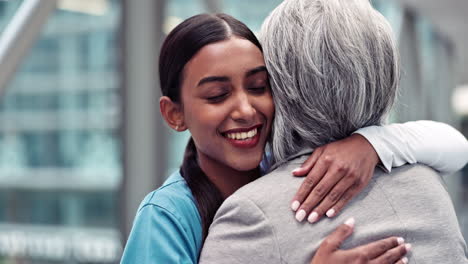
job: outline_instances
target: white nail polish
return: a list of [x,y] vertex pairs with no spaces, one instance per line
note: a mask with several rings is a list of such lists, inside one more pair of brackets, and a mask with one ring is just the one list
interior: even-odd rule
[[333,208],[329,210],[326,212],[327,217],[331,217],[330,218],[334,216],[335,215],[335,211]]
[[406,246],[405,247],[408,253],[411,249],[412,247],[412,245],[408,243],[404,245]]
[[349,219],[345,221],[345,224],[351,227],[354,227],[355,221],[355,219],[353,218],[349,218]]
[[306,215],[306,214],[305,210],[302,210],[302,209],[296,213],[295,217],[297,221],[302,222],[304,219]]
[[295,201],[291,204],[291,208],[293,211],[297,211],[297,209],[298,209],[300,205],[299,201],[295,200],[297,201]]
[[293,170],[292,173],[295,173],[301,169],[302,168],[297,168]]
[[397,238],[398,245],[400,245],[404,243],[404,238],[400,237]]
[[309,216],[307,220],[309,221],[307,222],[313,223],[317,221],[318,217],[318,213],[314,212],[312,212]]
[[408,258],[406,257],[404,257],[400,260],[405,264],[409,263],[408,262]]

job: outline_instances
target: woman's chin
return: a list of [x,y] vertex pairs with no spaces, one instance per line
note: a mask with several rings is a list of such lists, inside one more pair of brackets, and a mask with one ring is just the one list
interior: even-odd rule
[[257,169],[261,161],[261,158],[257,159],[254,159],[239,161],[234,164],[232,164],[232,168],[238,171],[242,171],[247,172],[252,170]]

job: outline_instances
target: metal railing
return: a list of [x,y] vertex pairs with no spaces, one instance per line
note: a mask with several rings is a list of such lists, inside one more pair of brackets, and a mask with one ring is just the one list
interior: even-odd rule
[[19,64],[35,42],[45,23],[55,9],[56,7],[57,0],[49,0],[45,1],[39,0],[25,0],[19,8],[12,19],[3,32],[0,37],[0,96],[2,95],[8,82],[11,80]]

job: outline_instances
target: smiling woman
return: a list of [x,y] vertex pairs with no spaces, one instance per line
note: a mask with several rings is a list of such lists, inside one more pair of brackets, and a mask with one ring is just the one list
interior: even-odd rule
[[[269,89],[266,69],[261,50],[251,42],[245,39],[233,36],[225,40],[205,46],[187,63],[184,69],[184,78],[182,84],[182,102],[177,105],[171,103],[166,96],[161,99],[163,113],[174,111],[175,115],[163,115],[167,118],[176,118],[167,122],[183,124],[178,129],[189,129],[197,147],[199,165],[206,174],[215,185],[222,182],[233,187],[220,189],[225,198],[239,187],[249,182],[251,178],[246,171],[255,170],[262,159],[264,147],[270,131],[274,110],[272,97]],[[218,175],[231,175],[239,172],[243,172],[233,177],[221,177]]]
[[[196,201],[203,228],[203,237],[206,237],[210,223],[217,209],[225,198],[239,188],[260,176],[259,165],[262,159],[266,142],[270,131],[274,110],[272,97],[270,92],[265,64],[260,45],[254,34],[242,23],[227,15],[199,15],[183,22],[170,33],[162,47],[160,61],[160,77],[163,96],[160,100],[161,112],[168,125],[177,131],[189,130],[192,136],[187,148],[181,172]],[[256,133],[252,139],[242,140],[245,132]],[[192,33],[184,35],[185,31]]]

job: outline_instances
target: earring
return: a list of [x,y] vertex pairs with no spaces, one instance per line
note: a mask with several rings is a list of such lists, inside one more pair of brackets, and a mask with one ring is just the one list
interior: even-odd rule
[[179,130],[179,125],[176,125],[175,130],[179,131],[177,130]]

